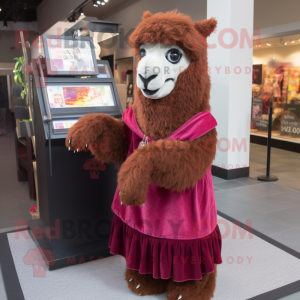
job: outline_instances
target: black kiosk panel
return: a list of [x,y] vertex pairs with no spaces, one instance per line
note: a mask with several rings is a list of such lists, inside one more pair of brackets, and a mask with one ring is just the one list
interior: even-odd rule
[[[34,125],[36,129],[36,153],[40,218],[29,222],[31,235],[41,250],[46,249],[51,251],[52,257],[47,257],[50,271],[76,263],[110,255],[108,244],[110,227],[113,216],[111,205],[117,185],[117,174],[118,168],[113,164],[105,164],[95,160],[88,150],[74,153],[65,147],[65,139],[69,129],[82,116],[92,113],[105,113],[117,118],[122,118],[122,111],[115,84],[107,62],[101,61],[96,62],[97,74],[93,76],[85,78],[67,76],[59,76],[49,77],[48,63],[44,57],[32,61],[32,68],[34,77],[33,84]],[[44,256],[49,252],[45,251]]]

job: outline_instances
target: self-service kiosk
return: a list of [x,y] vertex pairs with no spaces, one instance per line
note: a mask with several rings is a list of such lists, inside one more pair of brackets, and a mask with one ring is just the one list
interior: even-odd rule
[[112,74],[107,61],[96,61],[92,38],[88,37],[54,36],[43,36],[44,52],[31,62],[33,78],[32,95],[35,134],[40,220],[33,220],[29,223],[31,236],[44,255],[51,270],[108,256],[110,255],[108,244],[111,223],[113,216],[111,205],[117,185],[117,177],[118,167],[113,164],[104,164],[93,157],[88,150],[79,152],[69,151],[65,144],[65,139],[70,127],[78,121],[84,115],[94,113],[104,113],[117,118],[122,118],[122,110]]

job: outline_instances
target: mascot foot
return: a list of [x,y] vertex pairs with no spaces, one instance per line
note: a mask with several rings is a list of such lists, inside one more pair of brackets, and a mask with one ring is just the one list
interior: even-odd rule
[[129,289],[136,294],[143,296],[148,295],[159,294],[163,293],[167,291],[168,280],[158,279],[154,279],[151,274],[139,274],[139,272],[135,270],[127,269],[126,268],[125,276],[125,280],[127,281]]
[[203,279],[196,281],[175,282],[172,280],[170,280],[167,290],[167,296],[168,300],[208,300],[213,298],[215,288],[216,284],[216,274],[217,276],[216,265],[214,273],[203,275]]

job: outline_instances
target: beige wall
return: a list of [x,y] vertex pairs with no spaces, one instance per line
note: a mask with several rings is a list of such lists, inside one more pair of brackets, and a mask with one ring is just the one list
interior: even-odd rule
[[[137,2],[134,0],[132,5],[127,5],[124,9],[123,5],[121,10],[116,9],[115,11],[110,13],[108,17],[105,20],[118,22],[121,23],[120,29],[123,29],[126,36],[130,29],[134,29],[141,20],[142,15],[144,11],[148,10],[152,13],[165,12],[177,9],[182,13],[190,15],[194,21],[199,20],[205,19],[207,14],[206,8],[207,4],[206,0],[150,0],[141,0]],[[100,43],[101,49],[101,56],[112,54],[115,50],[116,55],[116,59],[128,57],[132,56],[131,50],[125,42],[123,47],[120,43],[121,36],[112,40],[108,40],[107,43],[111,43],[116,46],[108,49],[102,45],[106,42]]]
[[254,28],[264,28],[282,25],[291,23],[300,22],[300,1],[298,0],[254,0]]
[[42,34],[56,23],[63,20],[66,16],[70,14],[70,12],[84,2],[83,0],[43,0],[37,9],[38,27],[39,34]]
[[[23,56],[23,53],[20,44],[17,43],[18,49],[16,48],[15,50],[11,50],[11,47],[16,47],[16,42],[15,31],[10,30],[8,31],[0,31],[0,46],[1,44],[0,51],[0,63],[13,63],[15,64],[14,58]],[[29,31],[29,36],[27,40],[30,42],[31,45],[33,39],[38,35],[37,32],[35,32]]]

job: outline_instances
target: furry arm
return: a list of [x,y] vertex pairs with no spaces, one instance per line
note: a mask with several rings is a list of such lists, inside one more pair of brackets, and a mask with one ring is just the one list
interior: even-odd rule
[[215,156],[217,140],[217,131],[214,129],[195,141],[182,141],[166,140],[153,142],[136,150],[132,155],[130,155],[122,166],[118,175],[118,182],[121,193],[120,192],[121,201],[126,205],[141,205],[145,203],[146,199],[146,194],[149,185],[152,181],[159,186],[179,192],[183,191],[194,186],[198,180],[202,178],[211,165]]
[[94,154],[96,158],[104,162],[109,163],[113,162],[116,163],[123,163],[126,158],[128,150],[127,140],[124,128],[124,123],[122,120],[118,120],[110,116],[103,114],[90,114],[83,117],[70,128],[65,142],[66,146],[73,150],[78,151],[85,150],[86,145],[88,145],[88,149]]

